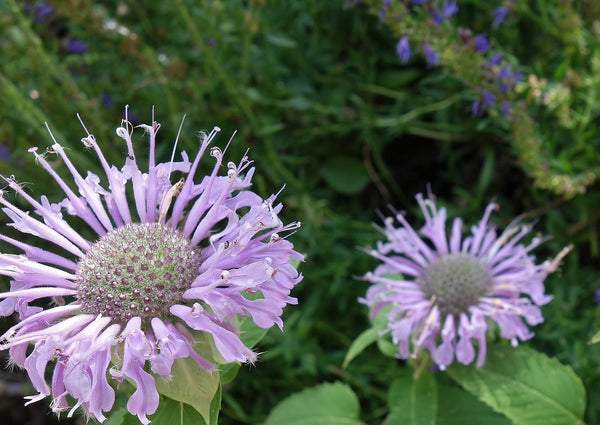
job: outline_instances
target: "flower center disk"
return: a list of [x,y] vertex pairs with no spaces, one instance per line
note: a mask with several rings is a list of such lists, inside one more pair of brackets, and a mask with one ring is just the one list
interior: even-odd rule
[[485,294],[492,285],[492,277],[479,258],[463,253],[454,253],[435,259],[424,271],[419,281],[425,294],[429,298],[434,297],[442,315],[452,314],[457,316],[462,312],[468,312],[469,307],[478,303],[479,298]]
[[200,250],[190,244],[189,240],[174,230],[159,223],[137,223],[125,225],[102,236],[88,251],[78,264],[76,275],[79,286],[77,296],[84,312],[90,314],[99,314],[112,317],[115,322],[123,323],[138,315],[146,324],[154,317],[164,318],[170,315],[169,308],[173,305],[182,302],[182,294],[196,278],[200,262]]

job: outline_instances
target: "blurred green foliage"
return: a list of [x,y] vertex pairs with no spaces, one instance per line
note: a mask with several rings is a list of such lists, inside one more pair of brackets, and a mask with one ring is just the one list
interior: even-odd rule
[[[381,234],[370,224],[389,212],[388,206],[406,210],[416,227],[414,194],[430,188],[453,214],[460,214],[467,223],[478,220],[487,202],[494,198],[502,206],[494,221],[502,227],[518,214],[538,222],[536,230],[554,237],[536,253],[543,260],[570,243],[576,245],[560,272],[547,280],[547,289],[556,299],[544,308],[545,323],[537,328],[530,345],[572,366],[585,383],[588,395],[587,422],[600,421],[600,347],[586,343],[600,326],[600,311],[593,294],[600,285],[598,226],[600,198],[594,178],[599,169],[598,111],[600,8],[592,2],[511,1],[508,21],[497,29],[491,27],[493,5],[472,0],[461,2],[455,25],[447,23],[424,36],[441,52],[441,64],[429,68],[419,55],[406,66],[393,54],[401,30],[380,20],[365,4],[347,5],[341,0],[232,0],[155,2],[74,0],[46,2],[53,10],[39,20],[34,2],[0,1],[0,145],[8,149],[11,158],[0,157],[0,175],[15,175],[35,197],[45,194],[54,201],[60,192],[26,150],[33,145],[43,150],[52,144],[44,122],[82,170],[99,170],[99,164],[78,140],[85,134],[74,113],[78,112],[89,131],[95,135],[110,162],[122,165],[126,149],[113,134],[128,103],[133,123],[148,123],[154,106],[157,121],[162,123],[157,155],[168,160],[182,115],[187,115],[178,147],[192,153],[198,146],[197,130],[221,126],[220,147],[238,130],[227,157],[239,158],[248,147],[257,167],[255,189],[265,197],[285,184],[283,221],[301,220],[304,226],[291,238],[308,259],[300,267],[306,278],[294,293],[300,304],[286,309],[284,333],[272,329],[257,347],[262,353],[256,365],[242,368],[235,380],[224,387],[221,423],[260,423],[280,399],[317,383],[341,378],[359,394],[365,423],[379,423],[386,415],[386,391],[393,379],[406,373],[401,362],[392,363],[371,346],[345,370],[341,366],[350,342],[368,327],[366,308],[355,301],[366,291],[366,283],[353,279],[374,267],[374,261],[357,248],[374,244]],[[457,24],[489,35],[494,50],[501,50],[507,61],[525,71],[510,100],[523,109],[504,117],[498,107],[476,117],[469,111],[482,83],[468,76],[475,58],[473,50],[454,51]],[[78,53],[70,43],[75,39],[86,44]]]

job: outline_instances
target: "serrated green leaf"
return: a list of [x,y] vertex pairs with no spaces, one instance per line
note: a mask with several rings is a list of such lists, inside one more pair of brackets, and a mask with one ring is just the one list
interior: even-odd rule
[[390,409],[390,414],[387,420],[388,425],[436,425],[437,401],[437,389],[435,380],[432,374],[428,373],[423,373],[416,379],[409,377],[401,377],[393,381],[388,394],[388,402]]
[[156,386],[159,393],[164,395],[173,400],[185,403],[191,406],[199,412],[206,422],[210,420],[211,404],[220,386],[220,377],[219,373],[215,371],[211,372],[199,366],[196,361],[189,357],[176,359],[172,368],[172,379],[169,381],[156,376]]
[[343,362],[342,367],[346,368],[351,361],[357,356],[367,347],[377,341],[379,337],[379,329],[371,328],[364,331],[354,340],[349,349]]
[[361,191],[369,181],[369,177],[363,164],[358,160],[352,157],[346,156],[337,156],[323,164],[320,168],[320,173],[330,186],[337,191],[349,195],[355,194]]
[[485,365],[480,368],[455,364],[447,369],[447,373],[468,391],[497,411],[512,420],[515,425],[568,425],[583,424],[582,418],[585,408],[585,390],[581,381],[571,368],[530,348],[522,346],[518,348],[489,346]]
[[281,402],[270,413],[264,425],[359,425],[359,405],[357,397],[349,387],[340,382],[323,384],[292,395]]
[[445,385],[437,385],[438,399],[438,407],[437,412],[436,425],[483,425],[511,425],[511,421],[507,418],[495,412],[484,403],[480,401],[472,395],[458,387],[452,387]]

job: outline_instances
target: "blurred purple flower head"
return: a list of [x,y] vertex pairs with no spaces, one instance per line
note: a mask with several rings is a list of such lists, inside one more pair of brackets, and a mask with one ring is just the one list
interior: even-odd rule
[[0,145],[0,160],[7,161],[7,163],[10,159],[10,153],[8,149],[5,145],[1,144]]
[[510,111],[510,103],[507,101],[502,101],[500,104],[500,106],[501,110],[504,115],[509,115]]
[[[52,395],[52,411],[69,410],[68,417],[79,407],[101,423],[115,402],[115,392],[107,377],[117,384],[126,379],[136,387],[126,406],[144,424],[150,423],[146,416],[156,411],[159,399],[155,379],[169,379],[174,360],[189,357],[208,370],[215,369],[214,362],[255,362],[257,354],[244,345],[233,322],[236,316],[247,316],[260,328],[283,327],[281,316],[284,305],[297,303],[289,292],[302,278],[289,261],[302,258],[287,238],[289,232],[299,227],[299,223],[283,224],[278,216],[282,206],[273,194],[264,200],[249,189],[254,170],[246,155],[237,163],[224,163],[221,149],[209,146],[219,130],[216,126],[209,134],[201,134],[199,150],[192,162],[184,151],[180,159],[156,164],[155,151],[159,122],[140,126],[149,138],[147,171],[140,170],[132,139],[133,126],[126,119],[115,132],[127,148],[122,169],[108,163],[92,133],[81,139],[83,145],[97,155],[106,176],[79,172],[61,144],[55,142],[47,154],[58,155],[74,181],[64,181],[44,156],[31,147],[30,152],[62,189],[66,198],[53,204],[44,196],[37,202],[11,178],[2,177],[5,183],[33,207],[40,219],[0,196],[0,205],[16,230],[56,247],[57,251],[42,249],[0,233],[0,239],[23,251],[20,255],[0,253],[0,274],[10,277],[10,292],[0,293],[0,316],[18,315],[20,321],[0,337],[0,349],[10,349],[11,363],[25,368],[38,394],[28,397],[28,404]],[[204,334],[214,342],[215,358],[202,358],[194,349],[194,332]],[[195,181],[199,162],[208,154],[214,159],[213,172]],[[44,376],[48,363],[55,361],[50,386]],[[53,301],[47,308],[40,307],[43,298]],[[76,223],[87,229],[83,232],[71,226]]]
[[496,322],[502,337],[508,339],[515,345],[534,336],[528,327],[543,322],[540,306],[549,302],[553,297],[544,294],[544,280],[547,274],[555,270],[568,249],[563,250],[556,258],[537,265],[531,251],[545,240],[536,236],[527,246],[520,241],[531,232],[531,226],[512,224],[499,235],[488,220],[496,204],[488,205],[480,222],[471,228],[471,235],[462,238],[462,219],[454,218],[449,234],[446,227],[447,215],[445,207],[438,209],[433,198],[425,199],[418,194],[417,199],[426,220],[419,235],[399,212],[395,217],[401,226],[394,226],[394,218],[385,218],[383,231],[387,239],[378,243],[377,248],[367,252],[382,263],[373,271],[363,277],[371,283],[365,298],[359,301],[371,307],[371,318],[384,314],[388,321],[385,330],[390,333],[393,343],[398,346],[400,359],[415,356],[423,348],[430,352],[433,362],[443,370],[455,360],[463,364],[472,364],[478,351],[476,366],[482,366],[486,356],[486,335],[489,320]]
[[600,304],[600,288],[595,289],[594,298],[596,304]]
[[80,54],[87,52],[88,48],[86,43],[82,40],[74,38],[68,38],[64,43],[64,48],[71,53]]
[[439,56],[435,50],[428,44],[424,44],[423,47],[423,52],[428,66],[432,66],[438,62],[439,58]]
[[444,19],[448,19],[458,12],[459,9],[456,0],[445,0],[442,5],[441,10],[435,8],[431,9],[431,14],[434,24],[438,25],[442,23]]
[[498,27],[505,19],[508,13],[508,7],[504,6],[497,6],[493,11],[494,18],[493,21],[493,27]]
[[474,37],[473,41],[473,45],[475,50],[483,53],[483,52],[487,51],[488,47],[489,47],[489,43],[484,35],[480,34],[479,34]]
[[514,70],[513,77],[513,82],[516,82],[514,83],[521,81],[522,77],[522,72],[519,70],[515,71]]
[[484,108],[488,108],[494,104],[496,100],[495,95],[488,90],[487,89],[483,89],[481,95],[482,93],[482,98],[483,102],[482,105]]
[[39,24],[43,22],[54,10],[53,6],[43,1],[37,1],[34,6],[34,15],[33,19],[34,23]]
[[498,52],[494,52],[491,56],[491,57],[489,61],[489,65],[492,66],[498,65],[502,59],[502,57],[501,53]]
[[396,46],[396,53],[402,63],[407,63],[410,58],[411,54],[411,52],[408,38],[407,36],[403,36],[398,42]]
[[471,105],[471,114],[474,116],[478,116],[482,111],[481,105],[481,101],[478,99],[476,99]]
[[458,12],[459,9],[456,0],[446,0],[443,2],[442,9],[442,13],[445,18],[449,18]]
[[102,104],[106,107],[109,107],[113,105],[113,100],[111,96],[108,93],[104,92],[101,95],[101,100]]
[[481,98],[474,101],[471,106],[471,112],[473,116],[477,116],[484,112],[487,109],[495,104],[496,100],[496,96],[491,92],[487,89],[481,89]]
[[512,77],[512,72],[509,66],[508,65],[504,65],[497,71],[496,76],[496,78],[500,79],[504,78],[509,79]]
[[24,2],[23,11],[28,14],[33,14],[32,19],[35,24],[39,24],[43,23],[48,16],[54,11],[54,7],[44,1],[36,1],[32,9],[31,3],[27,2]]

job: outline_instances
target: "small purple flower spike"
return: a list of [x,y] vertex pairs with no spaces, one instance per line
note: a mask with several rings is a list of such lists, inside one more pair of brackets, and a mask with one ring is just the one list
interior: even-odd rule
[[[257,354],[244,345],[233,323],[236,316],[249,316],[259,328],[282,327],[281,313],[285,305],[298,302],[289,292],[302,278],[290,261],[303,259],[286,237],[300,223],[283,224],[278,216],[282,208],[274,194],[264,199],[249,189],[254,169],[245,155],[239,163],[224,163],[221,149],[209,146],[220,129],[216,126],[209,134],[201,133],[199,150],[192,162],[184,151],[180,160],[173,160],[157,163],[154,155],[160,123],[138,126],[149,136],[147,171],[142,171],[133,146],[132,131],[126,108],[125,121],[115,131],[128,150],[123,168],[109,164],[94,136],[88,132],[81,140],[85,147],[96,154],[105,174],[103,178],[88,171],[83,176],[57,141],[46,152],[59,157],[74,181],[63,180],[44,156],[31,147],[30,152],[63,190],[65,198],[53,204],[44,195],[38,201],[24,191],[12,176],[1,180],[33,207],[36,217],[0,196],[0,205],[16,230],[56,248],[49,250],[0,234],[0,239],[23,251],[20,255],[0,253],[0,274],[10,278],[10,291],[0,294],[0,316],[18,315],[20,321],[0,337],[0,349],[9,349],[12,364],[25,368],[38,394],[28,397],[28,404],[51,395],[53,412],[68,410],[70,417],[79,406],[91,417],[101,422],[116,400],[113,385],[127,379],[137,387],[127,402],[127,409],[144,424],[159,405],[155,379],[169,378],[174,360],[189,357],[208,370],[214,369],[214,358],[204,358],[194,351],[194,332],[202,332],[213,340],[219,361],[255,362]],[[214,159],[213,172],[196,180],[199,161],[208,155]],[[44,378],[48,363],[55,362],[50,386]],[[40,307],[42,298],[54,301],[47,308]],[[76,401],[69,407],[68,399]]]
[[481,34],[479,34],[475,36],[473,41],[475,50],[483,53],[484,52],[489,48],[489,43],[485,36]]
[[451,0],[449,1],[444,1],[442,8],[442,13],[444,17],[449,18],[458,12],[459,9],[456,0]]
[[397,55],[402,63],[407,63],[411,56],[411,51],[408,38],[407,36],[403,36],[398,42],[396,46],[396,51]]
[[494,18],[493,21],[493,27],[497,27],[502,24],[505,20],[508,13],[508,7],[504,6],[497,6],[493,11]]
[[423,53],[425,57],[428,66],[430,67],[434,65],[438,62],[439,58],[439,56],[437,52],[429,45],[424,43],[423,48]]
[[82,40],[74,38],[69,38],[64,42],[64,46],[66,50],[72,53],[81,54],[87,52],[88,48],[87,44]]
[[462,238],[462,219],[454,218],[449,235],[446,229],[447,212],[445,208],[438,209],[432,198],[425,199],[419,194],[417,200],[425,217],[425,223],[419,235],[400,213],[395,214],[400,226],[394,227],[394,218],[386,218],[383,231],[387,238],[368,253],[382,262],[377,268],[363,277],[371,283],[365,298],[360,301],[370,307],[372,317],[385,313],[388,321],[385,331],[390,333],[394,344],[398,346],[400,358],[415,357],[422,348],[430,351],[433,362],[443,370],[456,359],[461,364],[473,363],[478,349],[476,366],[483,366],[486,355],[486,333],[489,319],[497,323],[501,335],[515,345],[534,336],[528,327],[543,322],[540,307],[553,298],[544,294],[544,280],[547,274],[555,270],[570,248],[566,248],[554,259],[537,265],[531,251],[545,240],[536,236],[527,246],[520,242],[531,230],[531,226],[512,224],[499,235],[488,221],[493,210],[497,208],[496,204],[489,204],[480,222],[471,228],[471,235]]

